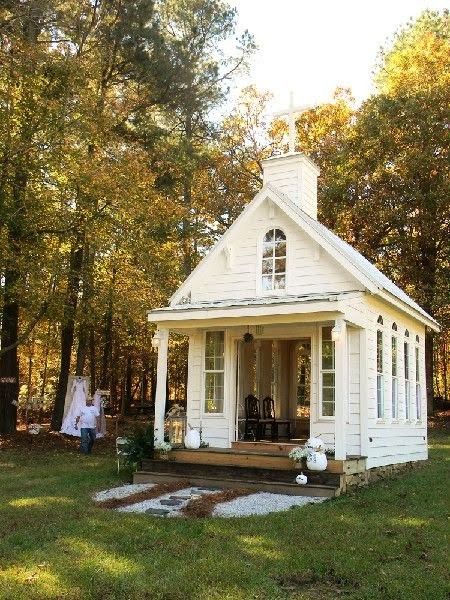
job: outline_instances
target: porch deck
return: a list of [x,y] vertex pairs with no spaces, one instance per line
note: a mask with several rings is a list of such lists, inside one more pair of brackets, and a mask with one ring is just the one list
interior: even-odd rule
[[365,471],[365,457],[350,457],[344,461],[329,460],[327,469],[323,472],[303,471],[308,477],[308,485],[300,486],[295,483],[295,478],[300,469],[295,468],[287,453],[299,443],[243,442],[236,442],[231,449],[215,448],[207,448],[195,450],[175,449],[170,454],[170,460],[143,459],[141,470],[134,474],[134,483],[152,482],[183,481],[187,484],[229,488],[240,488],[244,487],[260,491],[297,495],[333,497],[340,494],[345,488],[345,480],[347,475]]

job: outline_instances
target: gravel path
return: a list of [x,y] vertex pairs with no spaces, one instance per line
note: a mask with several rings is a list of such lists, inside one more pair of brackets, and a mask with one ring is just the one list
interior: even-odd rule
[[145,491],[154,487],[155,483],[145,483],[143,484],[128,484],[102,491],[96,493],[93,497],[94,501],[99,502],[112,499],[120,499],[139,492]]
[[[254,515],[263,515],[275,512],[286,511],[292,507],[323,502],[327,498],[315,497],[296,496],[259,492],[246,496],[240,497],[230,501],[217,504],[213,512],[213,516],[228,517],[238,517]],[[123,506],[115,509],[120,512],[133,513],[148,513],[153,516],[159,516],[174,517],[181,516],[181,510],[192,500],[206,494],[211,494],[221,490],[195,486],[186,488],[173,492],[167,493],[155,498]],[[144,484],[129,484],[96,493],[92,498],[98,502],[113,499],[121,499],[136,493],[148,490],[157,485],[151,482]]]
[[213,516],[232,517],[238,517],[254,515],[263,515],[275,512],[285,511],[295,506],[301,506],[313,503],[318,503],[323,502],[327,498],[317,497],[295,496],[262,492],[251,494],[251,495],[239,498],[217,505],[213,512]]

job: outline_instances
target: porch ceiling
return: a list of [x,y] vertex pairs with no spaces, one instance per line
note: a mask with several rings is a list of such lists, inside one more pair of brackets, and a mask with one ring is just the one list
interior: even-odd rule
[[199,326],[201,321],[217,320],[238,324],[242,319],[247,325],[253,322],[260,324],[278,322],[294,322],[299,320],[306,321],[329,320],[341,316],[345,312],[339,302],[361,295],[361,292],[348,292],[344,293],[310,294],[302,296],[289,296],[216,301],[211,303],[184,304],[148,311],[148,320],[157,323],[176,322],[180,326],[182,321],[184,326]]

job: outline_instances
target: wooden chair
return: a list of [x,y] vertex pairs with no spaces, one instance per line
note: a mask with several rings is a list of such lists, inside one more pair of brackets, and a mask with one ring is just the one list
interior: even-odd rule
[[246,416],[245,420],[244,439],[248,439],[251,438],[257,441],[261,439],[262,434],[265,430],[267,426],[272,424],[272,419],[261,418],[260,407],[260,401],[253,395],[251,394],[246,397],[244,402],[245,406],[245,412]]
[[272,441],[277,441],[279,438],[279,425],[286,427],[287,438],[290,439],[291,435],[291,420],[285,419],[276,419],[275,413],[274,402],[271,397],[268,396],[263,399],[263,418],[261,428],[261,433],[264,438],[267,426],[270,425],[271,431],[271,437]]
[[245,411],[245,418],[244,439],[248,439],[251,438],[257,440],[260,438],[260,415],[259,400],[253,395],[251,394],[246,397],[244,401]]

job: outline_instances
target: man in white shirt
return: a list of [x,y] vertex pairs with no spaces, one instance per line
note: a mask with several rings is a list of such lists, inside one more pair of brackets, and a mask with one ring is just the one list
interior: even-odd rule
[[80,449],[83,454],[90,454],[96,437],[97,430],[100,425],[99,419],[100,415],[99,411],[93,404],[92,398],[88,397],[86,399],[86,406],[81,408],[76,418],[75,429],[78,429],[78,424],[80,424],[81,442]]

